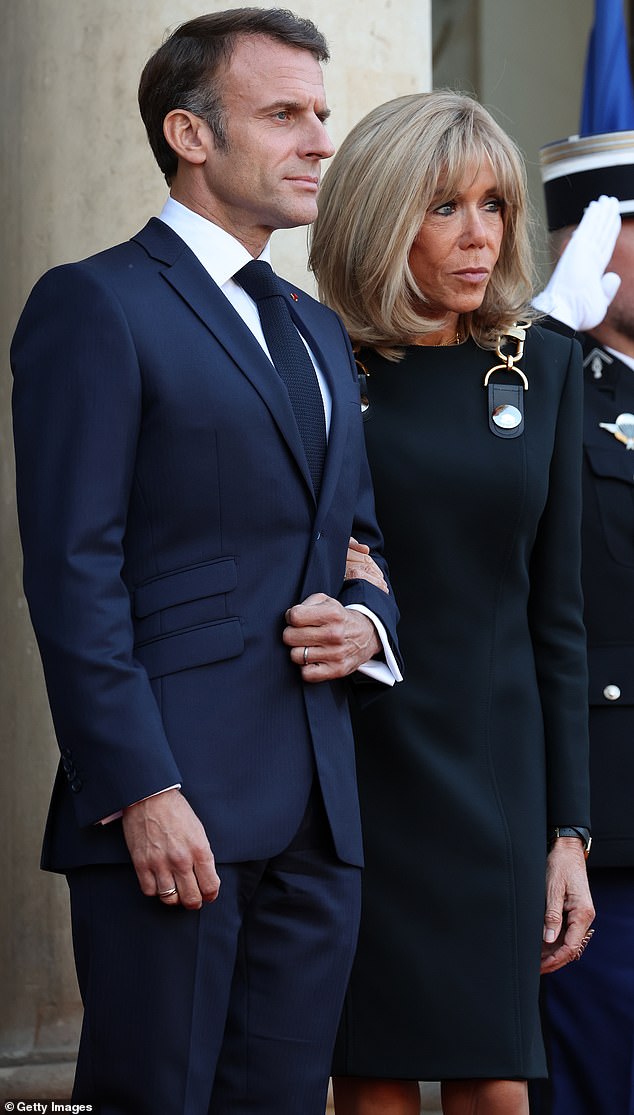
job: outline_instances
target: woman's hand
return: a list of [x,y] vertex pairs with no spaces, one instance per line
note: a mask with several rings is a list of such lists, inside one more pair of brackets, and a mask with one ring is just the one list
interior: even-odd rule
[[369,546],[359,543],[352,536],[349,541],[346,562],[345,576],[346,580],[357,579],[364,579],[373,584],[389,595],[389,589],[381,571],[369,554],[370,554]]
[[589,888],[582,842],[574,837],[561,837],[555,840],[547,859],[546,882],[546,909],[544,923],[541,969],[542,974],[552,972],[580,957],[589,941],[592,933],[590,927],[594,918],[594,910]]

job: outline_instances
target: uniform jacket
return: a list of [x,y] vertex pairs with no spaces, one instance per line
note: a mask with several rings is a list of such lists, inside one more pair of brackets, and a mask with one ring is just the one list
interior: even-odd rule
[[[634,781],[634,441],[631,449],[601,424],[615,425],[619,415],[634,414],[634,371],[587,334],[576,334],[584,350],[584,445],[583,478],[582,573],[584,597],[584,616],[588,641],[591,779],[591,806],[593,843],[588,866],[592,867],[634,865],[634,814],[632,792]],[[549,322],[556,330],[571,336],[570,330],[556,322]]]
[[366,582],[343,582],[348,535],[368,543],[378,563],[385,570],[365,455],[356,370],[347,338],[338,317],[302,292],[289,301],[292,314],[327,376],[334,409],[318,507],[287,393],[256,340],[190,250],[173,231],[155,218],[132,240],[77,264],[57,268],[40,279],[27,303],[13,341],[14,415],[19,515],[24,554],[24,584],[43,664],[61,757],[45,839],[42,865],[59,871],[80,864],[128,859],[119,821],[103,826],[98,820],[151,793],[178,783],[205,827],[218,862],[265,857],[285,848],[301,818],[316,769],[339,856],[359,864],[361,850],[347,681],[305,686],[282,641],[285,609],[316,591],[366,605],[381,619],[395,642],[395,599]]
[[634,813],[632,788],[634,784],[634,439],[630,448],[600,423],[615,425],[619,415],[628,414],[634,427],[634,370],[603,349],[591,336],[583,336],[585,389],[582,566],[586,625],[588,637],[591,764],[591,798],[593,845],[589,862],[591,867],[634,865]]

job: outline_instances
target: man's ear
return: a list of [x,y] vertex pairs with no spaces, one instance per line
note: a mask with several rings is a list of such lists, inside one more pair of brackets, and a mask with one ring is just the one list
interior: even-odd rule
[[209,127],[201,118],[184,109],[174,109],[169,112],[163,121],[163,131],[165,139],[176,155],[178,159],[194,165],[202,165],[206,162],[210,138]]

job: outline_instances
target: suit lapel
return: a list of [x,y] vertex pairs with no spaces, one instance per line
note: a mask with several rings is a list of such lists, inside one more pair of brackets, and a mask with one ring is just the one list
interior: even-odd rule
[[155,259],[164,265],[159,269],[166,281],[189,306],[222,346],[229,357],[249,380],[264,401],[297,462],[307,485],[312,493],[312,484],[305,454],[286,388],[261,347],[233,307],[184,242],[163,222],[154,218],[133,238]]

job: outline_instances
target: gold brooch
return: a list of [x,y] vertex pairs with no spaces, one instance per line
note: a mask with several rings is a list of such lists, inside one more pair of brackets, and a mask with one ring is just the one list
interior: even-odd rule
[[[497,436],[504,438],[515,438],[524,431],[524,392],[528,390],[528,380],[525,374],[516,364],[523,357],[527,324],[523,326],[515,324],[507,329],[505,335],[499,337],[496,352],[502,363],[497,364],[486,373],[483,386],[488,390],[489,429]],[[511,373],[518,377],[520,382],[507,380],[505,376],[491,378],[496,373]],[[510,354],[503,351],[509,338],[516,343],[515,352]]]

